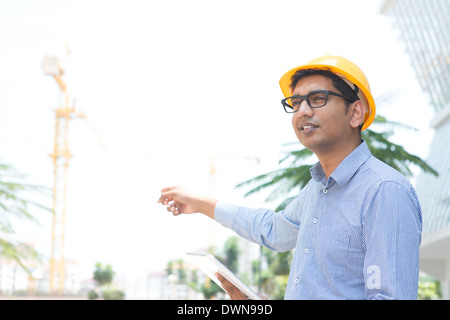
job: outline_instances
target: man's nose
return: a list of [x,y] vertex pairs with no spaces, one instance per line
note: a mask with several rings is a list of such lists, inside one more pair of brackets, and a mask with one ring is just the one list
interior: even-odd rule
[[301,102],[301,103],[298,111],[295,113],[297,117],[303,118],[305,116],[311,117],[313,115],[313,111],[312,109],[307,102],[306,99]]

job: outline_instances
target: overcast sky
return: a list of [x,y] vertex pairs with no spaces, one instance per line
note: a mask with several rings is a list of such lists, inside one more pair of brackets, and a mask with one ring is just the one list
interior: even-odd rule
[[[374,97],[395,91],[395,97],[389,105],[380,106],[376,111],[392,120],[418,127],[418,132],[400,131],[393,138],[417,156],[426,157],[432,134],[429,124],[433,111],[417,83],[409,59],[390,20],[379,14],[380,1],[341,0],[291,1],[240,0],[92,1],[14,1],[0,0],[0,161],[14,165],[30,182],[53,187],[53,171],[51,157],[55,126],[54,111],[60,100],[59,89],[55,81],[44,73],[41,66],[43,57],[56,55],[65,64],[69,90],[75,98],[77,106],[84,110],[107,148],[102,148],[84,120],[76,119],[70,122],[70,150],[74,155],[69,167],[67,210],[66,257],[77,261],[86,269],[91,270],[96,262],[111,263],[119,274],[131,277],[163,269],[169,259],[179,259],[185,252],[207,247],[206,218],[198,215],[191,217],[173,217],[156,203],[161,188],[174,183],[182,184],[198,192],[214,194],[217,198],[254,206],[264,206],[261,197],[242,199],[243,190],[234,190],[236,184],[257,174],[276,169],[283,143],[296,141],[288,116],[279,102],[283,98],[277,82],[284,72],[324,53],[343,55],[358,64],[368,77]],[[50,214],[35,211],[42,223],[42,228],[18,227],[17,237],[34,242],[46,255],[50,254]],[[232,233],[216,228],[216,240],[218,244]],[[214,154],[217,172],[211,184],[210,159]],[[65,43],[71,48],[70,56],[66,54]],[[42,198],[50,207],[52,198]]]

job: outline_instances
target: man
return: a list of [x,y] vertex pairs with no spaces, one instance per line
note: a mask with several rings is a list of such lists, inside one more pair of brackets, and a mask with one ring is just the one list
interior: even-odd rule
[[[322,56],[287,72],[279,82],[285,98],[282,102],[285,111],[292,114],[292,124],[298,140],[307,148],[314,152],[320,161],[310,169],[312,178],[295,199],[281,213],[265,209],[253,209],[237,206],[194,194],[180,187],[163,188],[159,202],[167,206],[167,210],[175,214],[201,212],[230,228],[243,237],[277,251],[295,250],[286,292],[285,299],[417,299],[419,250],[422,226],[421,209],[413,187],[401,174],[372,156],[365,141],[361,140],[361,132],[371,124],[375,115],[375,105],[366,77],[358,67],[347,59],[336,56]],[[221,278],[226,289],[232,298],[244,298],[230,283]]]

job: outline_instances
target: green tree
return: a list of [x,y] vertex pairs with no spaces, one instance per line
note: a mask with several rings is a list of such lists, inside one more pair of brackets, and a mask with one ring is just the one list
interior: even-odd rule
[[174,266],[174,262],[171,260],[167,263],[166,270],[167,275],[173,274]]
[[110,284],[111,285],[104,286],[102,291],[102,295],[105,301],[106,300],[121,300],[125,299],[125,292],[122,290]]
[[111,265],[109,264],[105,266],[104,266],[99,262],[95,265],[95,269],[93,277],[97,284],[100,286],[111,284],[115,273],[113,270]]
[[[254,278],[258,285],[258,290],[272,299],[277,300],[284,299],[285,291],[290,270],[292,258],[293,258],[292,251],[282,252],[275,252],[265,247],[261,247],[260,255],[261,253],[260,261],[253,261],[253,268]],[[261,259],[265,260],[267,267],[264,271],[260,269],[261,263]]]
[[185,268],[184,261],[183,259],[179,259],[177,262],[178,267],[177,270],[178,276],[178,280],[180,284],[186,284],[187,280],[187,273]]
[[239,261],[239,257],[240,249],[239,251],[238,241],[239,241],[238,237],[231,237],[226,240],[226,241],[224,245],[224,256],[223,261],[226,266],[234,273],[238,273],[239,264],[238,266]]
[[200,290],[206,299],[209,299],[207,300],[214,298],[218,293],[222,292],[222,290],[219,285],[218,285],[213,281],[211,279],[207,278],[203,284],[202,286],[201,284]]
[[[237,274],[238,268],[239,254],[240,252],[238,244],[238,237],[229,237],[224,244],[222,253],[216,253],[216,247],[210,247],[207,252],[214,255],[231,270]],[[207,277],[203,283],[199,279],[196,271],[193,271],[188,281],[189,283],[189,287],[197,291],[201,292],[206,299],[213,299],[220,293],[224,291],[215,282],[208,278]]]
[[[222,253],[217,253],[216,247],[211,247],[208,249],[208,253],[215,255],[222,263],[226,265],[229,269],[235,273],[238,271],[238,263],[240,250],[238,244],[238,237],[230,237],[225,241]],[[210,279],[206,278],[204,282],[198,285],[199,291],[204,295],[205,299],[212,299],[216,297],[219,293],[223,292],[220,286]]]
[[197,270],[193,270],[192,269],[190,278],[188,285],[189,287],[195,291],[199,291],[199,279]]
[[441,299],[442,297],[441,289],[441,285],[440,281],[439,281],[427,276],[419,276],[418,295],[418,299],[420,300],[424,300]]
[[98,298],[101,296],[105,300],[121,300],[125,298],[125,292],[112,284],[113,279],[115,274],[111,265],[110,264],[103,266],[100,262],[95,265],[95,269],[93,277],[97,285],[97,290],[90,290],[88,293],[88,299],[93,300]]
[[42,186],[32,185],[25,182],[25,176],[19,173],[13,166],[0,163],[0,257],[9,260],[17,262],[23,269],[29,273],[26,263],[28,261],[33,261],[42,262],[42,255],[29,245],[25,243],[12,239],[14,232],[13,224],[13,219],[26,220],[34,224],[39,225],[38,221],[32,213],[32,208],[38,208],[46,211],[51,212],[50,208],[28,199],[24,196],[37,195],[49,195],[50,189]]

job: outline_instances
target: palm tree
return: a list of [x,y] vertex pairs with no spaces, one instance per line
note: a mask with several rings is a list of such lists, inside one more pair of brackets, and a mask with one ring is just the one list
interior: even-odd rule
[[239,256],[240,251],[238,243],[239,239],[236,236],[228,238],[224,245],[224,251],[222,261],[232,272],[236,273],[238,272]]
[[[276,211],[284,209],[286,205],[294,199],[299,190],[305,186],[311,178],[309,169],[317,160],[313,160],[313,154],[309,149],[305,149],[284,152],[284,157],[278,162],[281,164],[287,163],[288,165],[279,169],[263,174],[242,182],[235,187],[239,188],[246,187],[252,187],[249,191],[245,193],[245,197],[267,189],[272,189],[266,199],[267,202],[273,201],[278,198],[284,198],[275,210]],[[378,132],[371,129],[367,129],[362,132],[362,137],[366,142],[370,150],[374,156],[396,169],[405,176],[409,178],[414,176],[410,168],[412,164],[423,171],[437,176],[438,174],[434,169],[418,156],[408,153],[403,146],[396,144],[389,140],[394,133],[393,129],[399,129],[418,130],[401,123],[389,121],[381,115],[377,115],[374,120],[372,127],[383,127],[388,130]],[[387,101],[390,97],[381,97],[377,104]],[[284,147],[295,144],[298,147],[298,142],[285,144]]]
[[30,206],[38,207],[47,211],[51,211],[51,209],[40,204],[22,197],[22,194],[32,192],[45,193],[49,189],[41,186],[32,185],[24,183],[24,176],[20,174],[10,165],[0,164],[0,258],[17,262],[25,271],[29,271],[26,266],[26,262],[32,260],[40,260],[41,256],[34,248],[29,245],[13,239],[14,230],[11,218],[16,218],[38,224],[37,220],[30,212]]

